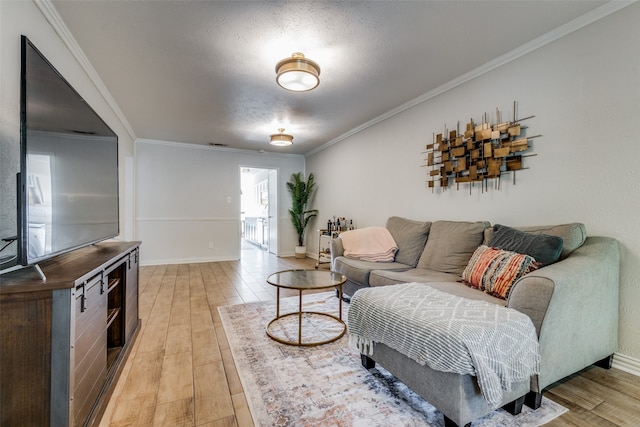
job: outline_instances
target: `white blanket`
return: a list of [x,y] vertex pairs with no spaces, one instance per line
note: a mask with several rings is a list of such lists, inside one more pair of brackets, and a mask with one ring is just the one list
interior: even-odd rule
[[361,229],[351,230],[340,234],[344,251],[343,253],[345,257],[377,262],[393,262],[398,248],[396,243],[388,230],[383,227],[366,227]]
[[436,370],[476,376],[483,396],[492,408],[498,407],[502,400],[503,392],[510,392],[512,383],[523,381],[538,373],[540,360],[538,342],[534,326],[529,317],[518,311],[487,302],[458,297],[436,290],[425,284],[409,283],[397,285],[361,289],[353,295],[348,314],[348,328],[350,336],[350,344],[364,354],[373,354],[374,343],[383,343],[421,364]]

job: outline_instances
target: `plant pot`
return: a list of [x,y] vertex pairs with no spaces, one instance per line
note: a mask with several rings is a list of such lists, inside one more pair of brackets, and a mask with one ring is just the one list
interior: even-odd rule
[[306,246],[296,246],[295,249],[295,258],[303,259],[306,258]]

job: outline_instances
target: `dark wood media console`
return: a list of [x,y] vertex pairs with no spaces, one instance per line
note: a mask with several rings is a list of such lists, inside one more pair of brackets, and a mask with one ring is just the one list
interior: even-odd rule
[[0,276],[0,426],[86,426],[97,425],[104,411],[140,328],[138,309],[138,276],[139,242],[103,242],[46,260],[39,265],[47,280],[43,283],[35,269],[27,268]]

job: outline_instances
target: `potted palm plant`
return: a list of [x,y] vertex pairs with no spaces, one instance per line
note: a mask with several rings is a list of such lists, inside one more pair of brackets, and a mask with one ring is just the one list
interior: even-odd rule
[[309,222],[313,217],[317,216],[318,210],[314,209],[308,211],[307,205],[310,201],[316,188],[313,175],[311,172],[305,182],[303,174],[299,172],[291,175],[289,183],[287,181],[287,186],[292,198],[292,206],[289,210],[291,220],[297,234],[298,240],[295,252],[296,258],[306,258],[306,247],[304,243],[305,231]]

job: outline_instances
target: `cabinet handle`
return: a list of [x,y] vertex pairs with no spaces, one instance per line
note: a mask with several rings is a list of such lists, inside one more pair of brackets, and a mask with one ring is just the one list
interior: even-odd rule
[[83,292],[83,294],[81,296],[81,312],[85,312],[86,308],[87,310],[86,301],[86,297]]

